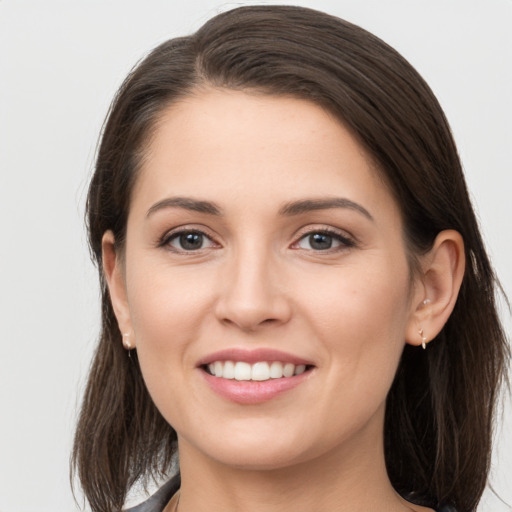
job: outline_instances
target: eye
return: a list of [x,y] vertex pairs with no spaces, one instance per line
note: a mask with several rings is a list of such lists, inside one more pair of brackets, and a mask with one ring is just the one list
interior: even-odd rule
[[339,233],[327,230],[316,231],[310,232],[301,237],[294,245],[298,248],[307,250],[320,251],[326,251],[334,249],[352,247],[355,245],[353,241]]
[[188,230],[186,231],[174,232],[168,236],[163,240],[162,245],[169,247],[174,250],[180,252],[187,252],[198,251],[207,248],[216,246],[215,242],[203,232],[194,230]]

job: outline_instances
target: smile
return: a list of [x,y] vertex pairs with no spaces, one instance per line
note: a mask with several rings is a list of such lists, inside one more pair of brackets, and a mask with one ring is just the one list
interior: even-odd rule
[[204,357],[198,362],[197,366],[210,389],[228,401],[246,405],[259,404],[269,401],[297,387],[305,384],[315,372],[316,366],[312,361],[284,352],[272,349],[261,349],[251,350],[235,348],[217,352]]
[[205,368],[208,373],[213,376],[226,379],[233,379],[239,381],[267,381],[271,379],[276,379],[287,378],[305,373],[307,365],[302,364],[296,365],[292,363],[285,363],[277,361],[268,362],[266,361],[260,361],[252,364],[247,362],[237,361],[239,362],[229,361],[216,361],[207,365]]

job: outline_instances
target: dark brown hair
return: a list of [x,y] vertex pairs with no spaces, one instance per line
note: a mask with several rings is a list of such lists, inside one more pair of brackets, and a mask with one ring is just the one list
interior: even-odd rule
[[214,17],[192,36],[170,40],[156,48],[126,77],[111,107],[101,139],[87,203],[87,214],[91,251],[98,266],[102,296],[102,330],[86,388],[76,434],[72,462],[93,512],[120,511],[129,489],[138,479],[167,472],[176,444],[176,434],[157,411],[145,387],[135,352],[128,358],[122,344],[102,270],[101,239],[106,230],[114,231],[117,251],[123,248],[131,192],[148,140],[158,118],[166,106],[204,86],[256,90],[263,94],[290,95],[317,103],[339,118],[361,143],[392,190],[401,208],[410,255],[427,252],[440,230],[455,229],[463,236],[467,258],[467,268],[454,312],[435,341],[424,352],[406,345],[387,403],[385,426],[385,455],[390,479],[397,491],[417,503],[435,508],[441,503],[453,504],[460,511],[474,511],[486,484],[489,467],[495,405],[509,352],[495,306],[496,280],[482,242],[449,126],[433,93],[409,63],[385,43],[359,27],[329,15],[306,8],[283,6],[241,7]]

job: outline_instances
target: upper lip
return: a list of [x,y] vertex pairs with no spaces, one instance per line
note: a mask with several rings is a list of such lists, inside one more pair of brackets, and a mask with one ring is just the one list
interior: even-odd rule
[[295,365],[313,365],[312,362],[298,356],[274,349],[266,348],[253,349],[231,348],[215,352],[200,359],[197,364],[199,366],[207,365],[216,361],[227,361],[252,363],[261,362],[272,362],[277,361],[283,363],[291,363]]

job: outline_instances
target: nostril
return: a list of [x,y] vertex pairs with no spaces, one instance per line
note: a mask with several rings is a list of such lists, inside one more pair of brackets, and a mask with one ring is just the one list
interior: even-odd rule
[[257,330],[264,326],[276,326],[287,321],[284,314],[282,319],[277,317],[265,317],[262,311],[252,310],[242,310],[240,309],[236,311],[230,311],[229,314],[222,315],[219,319],[225,326],[235,326],[244,331],[248,332]]

